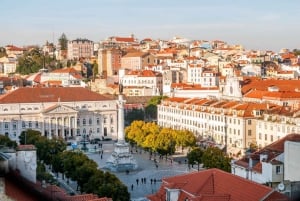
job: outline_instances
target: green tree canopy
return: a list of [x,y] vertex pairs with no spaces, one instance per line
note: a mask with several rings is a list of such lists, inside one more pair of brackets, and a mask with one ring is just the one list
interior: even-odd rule
[[8,136],[0,135],[0,145],[3,146],[10,148],[15,148],[17,147],[17,143],[14,141],[10,140],[10,138]]
[[16,69],[16,73],[17,72],[21,74],[26,74],[35,73],[39,71],[40,69],[45,68],[52,70],[50,69],[55,69],[61,67],[61,64],[55,60],[56,59],[49,55],[44,55],[41,50],[37,47],[36,47],[27,52],[24,53],[22,57],[21,55],[18,59],[18,64]]
[[207,168],[216,168],[229,172],[231,171],[231,166],[230,164],[231,160],[223,151],[216,147],[208,147],[204,152],[202,158],[203,166]]
[[63,50],[67,50],[68,39],[67,38],[65,34],[63,33],[59,39],[58,40],[59,46],[60,44],[60,49]]
[[3,57],[7,56],[6,51],[4,47],[0,47],[0,58]]
[[201,167],[199,167],[202,162],[203,153],[204,153],[203,149],[202,149],[198,147],[195,148],[187,154],[188,164],[191,165],[197,164],[198,168],[198,172],[199,170],[199,168]]
[[149,119],[157,119],[157,105],[161,103],[161,100],[166,98],[166,96],[156,96],[152,98],[151,98],[147,104],[146,108],[145,109],[146,118]]
[[136,109],[136,108],[132,110],[127,112],[125,115],[126,125],[128,125],[132,123],[134,121],[144,120],[144,111],[141,109]]
[[94,61],[92,65],[93,73],[93,79],[95,79],[95,77],[99,74],[98,71],[98,65],[96,61]]

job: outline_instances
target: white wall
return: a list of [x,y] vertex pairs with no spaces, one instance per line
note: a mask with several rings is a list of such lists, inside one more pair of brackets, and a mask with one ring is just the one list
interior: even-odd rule
[[299,158],[300,152],[300,143],[298,142],[296,142],[286,141],[284,147],[285,152],[284,165],[284,180],[296,181],[300,181],[300,171],[299,173],[300,167],[300,156]]
[[23,150],[17,152],[17,168],[20,172],[21,176],[34,183],[36,183],[36,168],[37,166],[36,161],[37,159],[36,154],[36,150]]

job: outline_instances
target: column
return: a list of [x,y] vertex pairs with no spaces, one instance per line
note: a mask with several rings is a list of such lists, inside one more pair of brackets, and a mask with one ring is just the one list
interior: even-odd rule
[[48,122],[48,126],[49,138],[52,139],[53,138],[52,133],[52,122],[50,116],[48,119],[49,124]]
[[68,124],[68,128],[69,132],[68,137],[72,136],[71,135],[71,118],[72,117],[68,116],[68,122],[69,120]]
[[56,116],[55,121],[56,121],[55,130],[55,134],[57,138],[58,136],[58,118]]

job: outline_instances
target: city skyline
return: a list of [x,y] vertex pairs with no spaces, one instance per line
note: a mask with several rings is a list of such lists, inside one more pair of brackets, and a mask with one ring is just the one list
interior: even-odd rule
[[85,1],[79,0],[67,0],[61,1],[57,0],[47,1],[29,0],[25,1],[11,0],[1,0],[3,8],[0,14],[1,23],[3,27],[0,39],[0,46],[11,44],[19,46],[30,45],[42,45],[47,41],[56,43],[61,34],[65,33],[68,39],[86,38],[93,41],[98,42],[112,36],[118,36],[127,37],[133,34],[140,40],[147,38],[169,40],[176,36],[187,38],[191,40],[222,40],[232,44],[241,44],[246,49],[257,49],[278,51],[282,48],[294,49],[299,47],[297,37],[300,32],[297,20],[300,3],[295,1],[289,3],[277,0],[253,1],[224,0],[202,1],[190,0],[186,1],[170,0],[152,2],[133,0],[89,0]]

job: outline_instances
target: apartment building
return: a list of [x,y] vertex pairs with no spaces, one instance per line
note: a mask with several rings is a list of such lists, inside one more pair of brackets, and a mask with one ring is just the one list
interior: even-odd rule
[[169,127],[175,129],[186,129],[191,131],[198,137],[209,139],[213,139],[217,143],[223,145],[227,145],[227,151],[231,156],[236,157],[244,154],[245,150],[249,147],[251,143],[255,143],[256,135],[255,119],[266,109],[266,104],[243,103],[236,101],[223,100],[203,98],[180,98],[177,97],[164,100],[162,102],[158,107],[158,124],[163,127]]
[[163,82],[162,75],[161,73],[149,70],[140,70],[130,71],[123,69],[121,69],[119,73],[119,83],[123,85],[124,89],[124,93],[128,96],[150,96],[161,95],[162,93]]
[[253,153],[251,153],[240,159],[233,162],[231,166],[232,174],[254,181],[261,184],[266,184],[270,186],[274,189],[287,195],[292,198],[300,193],[300,176],[299,171],[300,165],[300,161],[298,156],[300,152],[300,134],[289,134],[280,139],[275,141],[267,146]]
[[300,133],[300,116],[299,109],[294,109],[289,106],[280,106],[276,105],[270,106],[269,104],[268,108],[260,118],[256,119],[256,131],[257,129],[256,137],[256,142],[258,147],[261,148],[266,146],[286,136],[291,133]]
[[147,52],[129,52],[121,58],[121,64],[122,68],[125,68],[131,70],[143,70],[145,66],[158,64],[157,63],[157,59],[151,54]]
[[121,50],[120,49],[113,48],[109,49],[99,49],[98,54],[98,73],[104,77],[116,75],[118,74],[119,70],[121,67],[121,59],[123,54]]
[[77,60],[81,58],[91,58],[94,54],[94,42],[87,39],[75,39],[77,40],[68,41],[68,44],[67,59],[72,60]]
[[1,58],[0,59],[0,73],[4,75],[8,75],[16,72],[17,62],[17,58],[15,57],[3,57]]
[[20,88],[15,90],[0,97],[0,133],[8,136],[13,140],[18,141],[21,132],[28,129],[39,130],[46,138],[59,137],[65,139],[73,138],[74,139],[85,137],[92,138],[106,136],[113,138],[117,138],[117,110],[115,100],[93,92],[81,87],[47,87],[45,88],[37,87],[35,88]]

